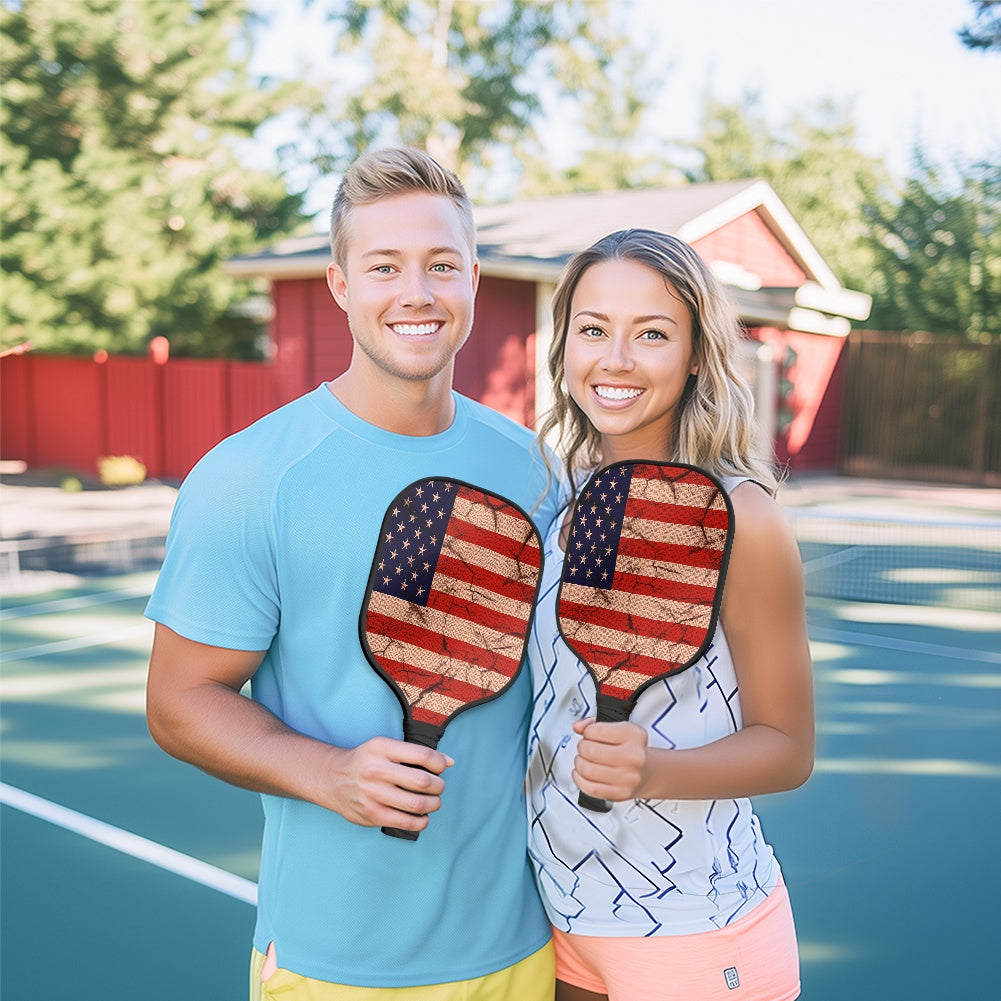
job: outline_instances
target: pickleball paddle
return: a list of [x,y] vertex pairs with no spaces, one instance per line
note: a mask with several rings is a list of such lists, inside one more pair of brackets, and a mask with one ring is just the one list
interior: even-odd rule
[[[403,708],[403,739],[435,748],[449,722],[463,711],[500,697],[515,680],[523,658],[539,584],[542,560],[540,538],[530,518],[510,501],[461,481],[437,477],[416,481],[399,493],[385,514],[360,617],[361,643],[369,662],[393,690]],[[383,827],[383,833],[415,841],[417,832]]]
[[[595,680],[597,721],[627,721],[641,692],[657,681],[683,671],[696,662],[710,644],[717,622],[733,532],[733,509],[724,487],[706,472],[690,465],[635,461],[615,463],[598,470],[582,488],[572,515],[557,605],[559,632]],[[580,792],[580,806],[606,813],[612,804]]]

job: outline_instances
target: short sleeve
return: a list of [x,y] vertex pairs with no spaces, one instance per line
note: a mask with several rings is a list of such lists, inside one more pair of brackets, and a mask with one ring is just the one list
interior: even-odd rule
[[240,461],[239,451],[225,442],[202,459],[181,486],[171,521],[163,566],[145,612],[147,617],[194,641],[237,650],[267,650],[279,625],[280,607],[276,575],[273,512],[274,478],[260,476],[251,464]]

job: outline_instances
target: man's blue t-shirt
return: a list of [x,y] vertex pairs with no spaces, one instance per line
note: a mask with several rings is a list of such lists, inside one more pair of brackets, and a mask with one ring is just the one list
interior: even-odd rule
[[[219,444],[189,474],[178,495],[164,565],[145,614],[193,641],[234,649],[268,651],[252,682],[252,696],[295,730],[341,747],[354,747],[377,735],[402,736],[402,714],[398,700],[362,654],[359,618],[384,512],[397,493],[420,477],[452,477],[505,497],[530,513],[543,533],[556,510],[532,432],[455,393],[456,418],[445,432],[424,438],[388,433],[357,418],[323,385]],[[502,697],[459,714],[448,726],[438,746],[456,761],[446,773],[442,804],[416,842],[392,838],[307,802],[263,795],[265,819],[254,946],[262,952],[274,941],[279,966],[305,976],[341,984],[396,988],[479,977],[518,962],[544,945],[550,934],[527,861],[523,783],[531,689],[526,669]]]

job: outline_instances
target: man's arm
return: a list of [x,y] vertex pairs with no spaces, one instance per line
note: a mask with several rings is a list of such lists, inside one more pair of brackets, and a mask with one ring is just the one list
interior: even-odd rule
[[340,748],[293,731],[267,709],[240,693],[262,662],[264,651],[238,651],[195,642],[158,623],[156,627],[147,687],[147,718],[151,736],[166,752],[232,784],[255,791],[313,802],[363,826],[387,826],[420,832],[428,823],[426,815],[439,809],[444,782],[440,775],[453,761],[437,750],[379,736],[353,748]]

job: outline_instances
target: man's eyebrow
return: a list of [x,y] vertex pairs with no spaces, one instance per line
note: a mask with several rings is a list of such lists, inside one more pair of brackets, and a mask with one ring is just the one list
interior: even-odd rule
[[[378,256],[398,257],[402,256],[402,251],[394,248],[378,248],[367,251],[362,254],[363,258]],[[428,248],[427,253],[430,256],[445,255],[451,255],[462,256],[462,251],[457,247],[451,246],[436,247]]]

